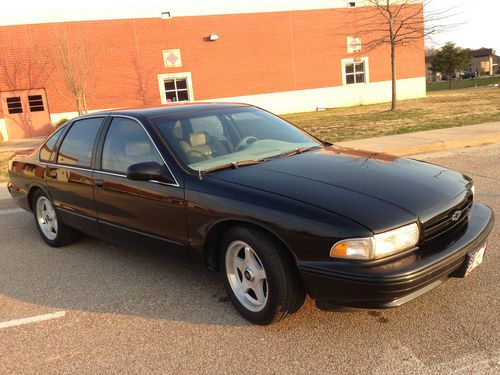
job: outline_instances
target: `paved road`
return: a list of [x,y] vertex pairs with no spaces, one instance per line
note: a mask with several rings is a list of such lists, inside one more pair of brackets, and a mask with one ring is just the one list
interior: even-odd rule
[[[324,312],[317,309],[310,299],[296,315],[271,327],[252,327],[238,315],[227,300],[218,276],[201,267],[188,264],[182,257],[163,253],[158,249],[123,248],[89,238],[63,249],[52,249],[42,244],[30,215],[11,208],[2,208],[0,215],[0,373],[72,373],[85,374],[108,373],[243,373],[415,373],[419,374],[452,373],[500,373],[499,287],[500,229],[497,222],[484,263],[465,280],[452,280],[418,299],[397,309],[378,311]],[[419,157],[469,173],[475,178],[478,200],[487,203],[500,213],[500,146],[490,146],[449,153]],[[13,320],[33,317],[33,321],[23,325]]]

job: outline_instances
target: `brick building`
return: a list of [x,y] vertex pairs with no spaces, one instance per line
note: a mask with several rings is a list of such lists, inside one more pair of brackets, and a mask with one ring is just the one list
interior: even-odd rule
[[[278,113],[298,112],[333,107],[390,101],[390,53],[386,45],[368,52],[363,49],[370,36],[358,36],[357,24],[367,15],[363,1],[327,0],[276,0],[208,1],[192,0],[149,3],[145,0],[141,6],[124,6],[58,10],[6,12],[0,13],[0,129],[3,140],[35,136],[49,132],[51,125],[63,118],[77,116],[77,102],[91,111],[115,108],[152,106],[187,100],[234,101],[251,103]],[[425,95],[424,39],[398,49],[397,60],[398,94],[400,99],[421,97]]]

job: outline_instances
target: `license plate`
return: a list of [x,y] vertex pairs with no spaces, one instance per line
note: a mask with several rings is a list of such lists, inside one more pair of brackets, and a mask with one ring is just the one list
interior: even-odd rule
[[482,263],[485,251],[487,247],[487,243],[486,243],[478,250],[473,253],[468,255],[466,259],[466,267],[465,276],[466,276],[471,272],[479,265]]

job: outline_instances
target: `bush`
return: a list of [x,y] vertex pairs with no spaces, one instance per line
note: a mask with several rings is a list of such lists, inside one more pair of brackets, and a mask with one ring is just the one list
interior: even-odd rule
[[68,122],[70,120],[66,118],[63,118],[61,119],[54,124],[54,129],[56,129],[61,126]]

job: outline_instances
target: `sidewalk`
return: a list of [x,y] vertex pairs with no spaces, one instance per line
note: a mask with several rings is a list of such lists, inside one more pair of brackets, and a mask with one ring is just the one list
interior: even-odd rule
[[0,152],[14,152],[26,149],[30,149],[34,148],[43,142],[46,137],[39,137],[37,138],[31,138],[15,140],[0,143]]
[[338,146],[391,154],[401,156],[441,151],[500,142],[500,122],[450,128],[387,136],[335,143]]

